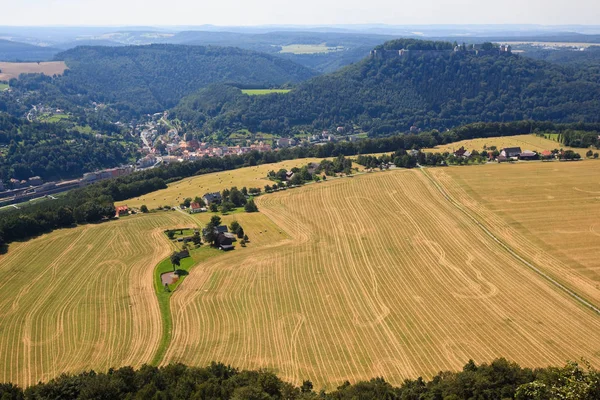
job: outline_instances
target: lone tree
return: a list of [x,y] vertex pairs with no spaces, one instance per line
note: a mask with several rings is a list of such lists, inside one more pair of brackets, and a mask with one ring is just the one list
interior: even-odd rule
[[246,203],[245,208],[244,206],[246,212],[250,213],[254,212],[258,212],[258,208],[255,203],[254,200],[251,199]]
[[205,240],[213,246],[217,244],[218,237],[217,228],[221,223],[221,219],[217,214],[211,217],[210,222],[206,225],[205,229],[206,233],[205,236]]
[[181,260],[179,254],[176,252],[175,252],[170,256],[170,260],[172,264],[174,273],[176,270],[176,266],[178,267],[180,266],[180,262]]
[[140,211],[143,213],[148,213],[149,211],[146,205],[143,205],[140,207]]
[[197,246],[199,246],[201,244],[201,240],[199,232],[195,232],[193,236],[192,237],[192,242]]
[[172,240],[173,240],[175,236],[175,232],[171,230],[170,229],[167,233],[168,238]]
[[239,239],[242,239],[244,236],[244,231],[242,227],[240,225],[236,231],[234,231]]
[[236,233],[240,227],[240,225],[235,219],[229,226],[229,230],[234,233]]

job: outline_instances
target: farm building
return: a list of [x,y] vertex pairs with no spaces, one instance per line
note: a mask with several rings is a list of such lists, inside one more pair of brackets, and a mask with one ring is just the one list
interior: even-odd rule
[[547,150],[545,150],[540,153],[541,158],[546,159],[550,159],[554,157],[554,155],[551,151]]
[[519,156],[519,159],[524,160],[533,160],[538,159],[538,154],[535,152],[528,150],[524,150],[526,151],[521,152]]
[[232,250],[234,249],[233,242],[233,240],[228,237],[223,233],[219,233],[217,240],[217,243],[220,249],[225,251]]
[[115,217],[119,217],[130,214],[129,213],[129,210],[127,205],[124,205],[116,207],[116,213]]
[[220,204],[222,200],[222,196],[219,192],[216,192],[212,193],[206,193],[203,197],[204,202],[208,205],[210,205],[214,203],[219,204]]
[[201,207],[199,203],[194,202],[190,204],[190,213],[195,214],[195,213],[206,212],[207,210],[206,208],[202,207]]
[[[454,156],[461,158],[465,158],[471,155],[470,154],[464,147],[461,147],[461,148],[455,151],[454,152]],[[466,155],[468,152],[468,156]]]
[[[228,229],[227,226],[223,225],[216,227],[214,230],[215,233],[222,234],[228,233]],[[203,237],[204,235],[205,237],[208,232],[205,227],[202,231]]]
[[512,147],[508,148],[503,148],[500,154],[500,157],[504,157],[507,159],[516,159],[520,156],[521,152],[522,152],[520,147]]

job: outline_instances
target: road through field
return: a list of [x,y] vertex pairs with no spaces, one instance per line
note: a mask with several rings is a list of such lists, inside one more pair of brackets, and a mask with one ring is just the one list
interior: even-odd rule
[[4,294],[0,299],[0,381],[16,383],[25,386],[53,378],[64,372],[78,372],[91,369],[101,370],[128,365],[138,366],[151,361],[157,347],[161,332],[161,320],[153,284],[153,270],[156,264],[169,253],[170,246],[162,230],[185,223],[180,214],[172,212],[148,215],[138,215],[107,223],[60,230],[22,243],[11,244],[8,253],[0,256],[0,291]]
[[480,363],[501,356],[531,367],[562,363],[585,356],[593,365],[600,365],[600,318],[526,266],[503,248],[446,198],[422,172],[402,170],[362,175],[259,197],[259,209],[287,235],[238,250],[196,267],[172,298],[174,328],[172,345],[168,350],[164,361],[204,365],[215,359],[243,368],[268,367],[294,383],[309,378],[319,387],[333,387],[345,380],[357,381],[379,375],[398,385],[405,377],[430,376],[441,370],[459,369],[471,358]]

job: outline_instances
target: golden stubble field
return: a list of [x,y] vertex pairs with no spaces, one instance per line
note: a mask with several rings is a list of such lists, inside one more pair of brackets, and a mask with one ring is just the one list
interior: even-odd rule
[[490,147],[495,145],[499,151],[503,148],[508,147],[519,147],[523,150],[529,150],[537,152],[556,149],[572,150],[584,157],[587,149],[577,148],[573,148],[568,146],[564,146],[560,143],[549,139],[532,134],[501,137],[481,138],[465,140],[444,145],[439,145],[434,148],[424,149],[421,151],[428,152],[435,152],[439,153],[448,152],[452,152],[463,147],[467,150],[471,151],[476,150],[481,152],[484,146]]
[[[459,370],[470,357],[479,363],[501,356],[530,367],[563,364],[566,360],[583,358],[600,367],[600,317],[527,267],[491,238],[441,193],[438,185],[507,244],[590,300],[595,300],[597,206],[600,187],[595,160],[575,163],[525,163],[417,170],[395,170],[339,179],[258,197],[260,213],[223,216],[224,224],[238,219],[251,239],[248,247],[220,255],[196,266],[172,297],[173,335],[163,363],[180,362],[201,366],[215,360],[243,368],[269,368],[296,384],[310,378],[317,388],[332,388],[343,382],[381,376],[398,385],[406,377],[430,376],[441,370]],[[209,214],[184,215],[178,211],[126,217],[119,221],[58,231],[23,243],[11,244],[8,254],[0,255],[0,288],[5,294],[0,301],[0,380],[26,385],[68,372],[150,363],[159,345],[162,330],[160,313],[152,283],[154,266],[172,250],[162,231],[168,228],[206,224]],[[214,174],[194,178],[194,184],[217,190],[234,184],[249,187],[267,171],[238,170],[229,180]],[[182,186],[182,195],[193,197],[197,190],[186,192]]]
[[163,229],[189,223],[181,213],[172,212],[128,217],[118,221],[61,230],[21,243],[11,244],[8,253],[0,256],[0,290],[3,294],[0,298],[0,381],[28,385],[53,378],[64,372],[77,372],[88,369],[105,370],[114,366],[130,365],[138,366],[150,362],[157,348],[161,332],[161,320],[152,278],[153,269],[160,260],[168,255],[170,247]]
[[443,184],[446,190],[499,237],[526,258],[600,307],[600,260],[597,253],[600,248],[600,163],[596,159],[577,162],[521,163],[514,165],[486,165],[463,168],[431,169],[430,173]]
[[458,370],[471,358],[480,363],[501,356],[530,367],[563,364],[566,360],[584,357],[594,365],[600,365],[600,318],[510,255],[445,198],[423,171],[404,169],[342,179],[260,197],[257,202],[262,213],[289,237],[274,236],[251,249],[240,249],[197,266],[172,298],[173,340],[163,363],[178,362],[202,366],[215,359],[243,368],[269,367],[283,378],[297,383],[309,378],[319,387],[331,388],[346,380],[355,381],[381,375],[396,385],[408,377],[430,376],[441,370]]
[[277,171],[282,168],[289,170],[295,167],[302,167],[312,162],[316,163],[320,163],[322,159],[310,158],[305,159],[298,159],[228,171],[219,172],[187,178],[169,185],[167,189],[161,190],[136,198],[118,202],[117,205],[127,204],[130,207],[139,207],[145,204],[148,208],[153,209],[159,206],[163,206],[167,205],[174,206],[179,205],[185,198],[189,197],[202,196],[206,193],[219,191],[236,186],[240,189],[244,186],[248,188],[255,187],[259,188],[264,191],[264,185],[271,185],[274,183],[267,179],[268,172],[272,170]]
[[68,68],[64,61],[52,61],[54,62],[27,63],[0,62],[0,81],[7,81],[14,78],[18,78],[20,74],[29,73],[41,73],[49,76],[62,75],[67,68]]

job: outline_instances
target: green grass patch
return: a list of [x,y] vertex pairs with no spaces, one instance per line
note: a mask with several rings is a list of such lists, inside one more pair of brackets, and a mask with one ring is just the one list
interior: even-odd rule
[[278,93],[283,94],[289,93],[292,89],[244,89],[246,90],[242,90],[242,93],[252,96],[261,95],[266,95],[274,93]]
[[172,317],[170,307],[170,297],[177,288],[184,280],[194,266],[208,259],[223,253],[218,250],[207,245],[201,247],[190,251],[190,257],[181,260],[180,265],[177,269],[180,273],[180,277],[177,282],[169,286],[169,291],[167,292],[161,281],[161,274],[173,271],[173,267],[170,261],[170,256],[163,260],[155,267],[154,274],[154,286],[159,304],[161,314],[162,326],[162,333],[160,342],[156,353],[150,365],[159,365],[162,360],[171,341],[172,335]]
[[174,234],[175,234],[174,239],[178,239],[179,238],[193,236],[196,229],[188,228],[189,229],[173,230]]
[[6,83],[0,83],[0,91],[3,91],[8,89],[9,87],[10,86]]
[[559,136],[559,134],[557,133],[547,133],[543,136],[547,139],[552,140],[558,142]]

